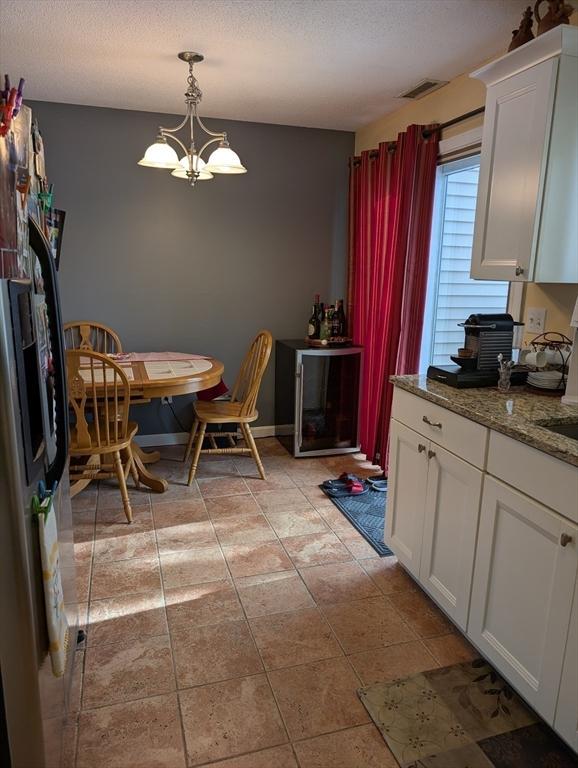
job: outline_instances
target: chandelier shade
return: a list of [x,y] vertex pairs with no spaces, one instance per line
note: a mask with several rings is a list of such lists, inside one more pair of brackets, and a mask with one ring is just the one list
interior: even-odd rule
[[138,163],[142,166],[163,169],[175,169],[179,164],[178,156],[174,149],[164,139],[159,139],[153,144],[148,147],[143,157]]
[[227,146],[220,146],[210,154],[206,167],[206,170],[212,173],[223,174],[242,174],[248,171],[241,163],[239,156]]
[[[156,142],[148,147],[143,158],[137,163],[142,166],[170,170],[173,177],[189,180],[190,186],[194,186],[198,180],[208,180],[213,178],[213,174],[233,175],[246,173],[247,169],[242,164],[238,154],[230,148],[226,132],[216,132],[209,129],[199,117],[198,108],[202,98],[202,92],[193,73],[193,65],[205,59],[202,55],[191,51],[186,51],[178,54],[179,59],[186,62],[189,68],[188,85],[185,95],[186,113],[180,124],[171,129],[160,125]],[[198,150],[195,141],[195,125],[199,128],[207,138]],[[186,145],[176,134],[187,127],[188,139]],[[216,143],[218,147],[212,151],[206,162],[202,154]],[[184,154],[181,159],[169,141],[175,144]]]
[[206,170],[206,163],[196,155],[192,156],[191,162],[189,159],[189,155],[185,155],[179,162],[179,167],[172,171],[171,175],[177,178],[187,179],[192,172],[197,171],[198,173],[197,179],[201,181],[214,178],[212,173]]

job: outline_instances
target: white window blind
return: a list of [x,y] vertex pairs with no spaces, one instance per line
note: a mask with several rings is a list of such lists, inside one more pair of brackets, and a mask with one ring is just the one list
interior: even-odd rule
[[463,346],[464,332],[457,324],[465,320],[471,313],[499,313],[507,310],[509,282],[471,280],[469,276],[470,272],[479,166],[479,156],[457,161],[440,166],[437,174],[428,275],[428,284],[420,365],[420,370],[425,371],[428,365],[451,365],[450,355],[456,354],[458,348]]

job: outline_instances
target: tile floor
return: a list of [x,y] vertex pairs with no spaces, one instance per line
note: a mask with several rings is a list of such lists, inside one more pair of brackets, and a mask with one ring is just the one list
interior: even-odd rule
[[274,438],[257,441],[269,476],[261,482],[250,458],[203,457],[195,485],[186,487],[187,467],[181,463],[182,447],[161,449],[164,458],[153,469],[171,482],[163,496],[131,489],[134,523],[127,527],[117,488],[104,484],[89,488],[73,500],[78,583],[87,640],[77,652],[72,715],[66,741],[68,765],[83,768],[182,768],[202,765],[233,768],[394,768],[397,764],[355,693],[359,686],[466,660],[476,654],[391,557],[381,559],[318,488],[318,482],[346,470],[368,475],[376,471],[358,455],[320,459],[292,459]]

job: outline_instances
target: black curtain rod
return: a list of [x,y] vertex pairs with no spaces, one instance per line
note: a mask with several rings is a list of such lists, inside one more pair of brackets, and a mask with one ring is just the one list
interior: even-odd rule
[[[433,135],[436,132],[441,132],[445,129],[472,118],[485,112],[485,107],[484,106],[463,114],[443,123],[432,129],[422,131],[422,137],[426,139]],[[379,152],[378,150],[371,150],[369,154],[370,159],[378,156]],[[388,152],[395,151],[395,142],[390,142],[388,145]],[[354,162],[359,163],[360,161],[356,159]]]

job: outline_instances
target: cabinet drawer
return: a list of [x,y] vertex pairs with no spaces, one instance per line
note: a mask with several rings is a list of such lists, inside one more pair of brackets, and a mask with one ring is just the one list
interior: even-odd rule
[[578,468],[502,434],[491,430],[489,444],[487,472],[563,515],[574,522],[578,522]]
[[482,470],[485,465],[488,431],[486,427],[454,413],[429,401],[396,387],[394,393],[392,417],[470,463]]

